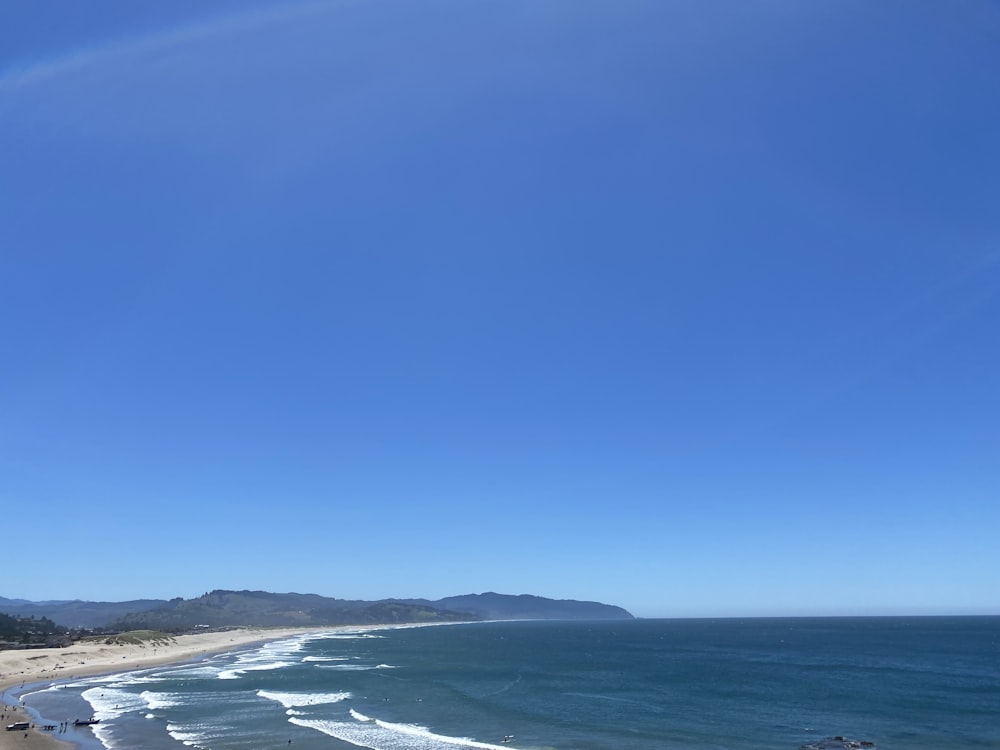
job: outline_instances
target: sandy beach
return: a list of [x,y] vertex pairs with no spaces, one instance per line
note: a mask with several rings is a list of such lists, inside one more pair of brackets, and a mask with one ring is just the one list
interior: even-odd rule
[[[137,645],[108,645],[102,642],[82,642],[63,648],[0,651],[0,692],[25,684],[41,683],[88,675],[110,673],[187,660],[252,644],[315,631],[316,629],[268,628],[248,628],[177,636],[169,643]],[[7,724],[31,720],[26,711],[11,704],[9,697],[0,724],[0,750],[66,750],[70,745],[44,730],[6,731]]]

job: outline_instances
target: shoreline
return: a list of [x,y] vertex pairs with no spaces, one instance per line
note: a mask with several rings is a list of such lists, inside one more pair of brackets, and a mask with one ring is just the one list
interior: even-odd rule
[[75,746],[73,742],[38,728],[22,731],[6,731],[6,726],[12,723],[33,720],[25,709],[17,704],[23,688],[33,688],[80,677],[119,673],[156,666],[179,663],[268,641],[311,633],[379,628],[365,625],[298,628],[241,628],[175,636],[169,644],[108,644],[101,642],[78,642],[65,648],[0,650],[0,691],[8,708],[14,702],[13,709],[3,710],[0,731],[0,750],[67,750]]

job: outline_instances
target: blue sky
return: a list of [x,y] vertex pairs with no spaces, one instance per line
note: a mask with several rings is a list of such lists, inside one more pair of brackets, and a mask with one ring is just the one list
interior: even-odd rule
[[488,590],[615,602],[642,616],[805,614],[1000,613],[1000,89],[1000,6],[988,1],[468,0],[235,3],[38,0],[0,3],[0,495],[5,514],[3,596],[34,599],[196,596],[215,587],[311,592],[346,598],[435,597]]

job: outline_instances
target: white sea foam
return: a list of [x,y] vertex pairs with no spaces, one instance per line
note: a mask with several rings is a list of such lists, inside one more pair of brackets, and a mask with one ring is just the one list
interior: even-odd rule
[[81,678],[69,683],[66,683],[58,687],[69,689],[78,689],[90,687],[97,685],[106,685],[113,688],[154,682],[158,681],[156,677],[146,671],[140,672],[134,672],[118,673],[107,675]]
[[28,699],[37,694],[51,691],[55,689],[55,685],[47,688],[23,693],[19,696],[21,700]]
[[301,661],[296,658],[297,653],[303,649],[306,639],[301,637],[267,643],[255,650],[237,654],[235,663],[228,669],[224,669],[218,672],[217,677],[221,679],[238,679],[247,671],[268,671],[293,666]]
[[223,670],[219,666],[207,664],[203,664],[195,667],[187,667],[161,672],[156,676],[161,679],[190,678],[210,678],[215,677]]
[[337,703],[352,697],[350,692],[320,693],[296,693],[259,690],[256,695],[264,698],[278,702],[287,709],[312,705]]
[[[78,718],[93,718],[106,722],[126,714],[139,711],[145,708],[145,701],[141,696],[113,686],[102,685],[84,690],[80,695],[91,705],[91,717],[74,717]],[[116,746],[107,723],[91,725],[90,729],[104,747],[113,750]]]
[[91,705],[93,717],[102,720],[112,719],[127,713],[147,708],[144,699],[139,695],[123,690],[107,686],[93,687],[82,692],[82,697]]
[[143,691],[140,696],[145,702],[146,706],[150,711],[154,710],[182,705],[184,705],[181,694],[147,691]]
[[218,675],[218,679],[238,679],[243,676],[246,672],[259,671],[269,671],[295,665],[293,662],[279,662],[273,662],[260,664],[238,665],[231,669],[220,671]]
[[104,748],[111,750],[115,750],[119,746],[113,740],[107,726],[98,724],[91,726],[91,729],[96,738],[100,741]]
[[293,717],[289,719],[290,723],[313,729],[345,742],[374,750],[444,750],[456,747],[473,748],[480,750],[509,750],[510,747],[481,742],[473,739],[435,734],[425,727],[407,724],[396,724],[369,718],[352,710],[353,722],[303,719]]
[[378,669],[388,669],[397,668],[390,665],[353,664],[320,664],[316,666],[319,669],[343,671],[366,671]]
[[200,746],[209,739],[213,735],[203,729],[192,727],[168,724],[167,729],[168,734],[174,739],[188,746]]
[[166,726],[167,733],[174,739],[186,745],[202,748],[208,748],[221,738],[230,737],[239,730],[236,727],[224,721],[215,720],[211,722],[197,721],[184,723],[168,722]]
[[153,674],[146,672],[131,672],[117,675],[117,679],[112,682],[112,687],[127,687],[135,685],[154,683],[159,682],[159,679]]
[[307,656],[302,659],[303,662],[331,662],[348,661],[356,657],[343,656],[341,657],[324,656]]
[[93,677],[89,677],[74,684],[80,686],[86,685],[101,684],[110,684],[125,681],[128,677],[128,673],[117,673],[106,675]]

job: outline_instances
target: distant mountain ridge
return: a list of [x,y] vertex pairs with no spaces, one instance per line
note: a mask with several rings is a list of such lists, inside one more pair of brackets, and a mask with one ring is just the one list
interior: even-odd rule
[[0,596],[0,613],[18,617],[48,618],[57,624],[65,627],[90,629],[104,627],[127,614],[163,606],[167,604],[167,600],[136,600],[121,602],[90,602],[78,600],[62,601],[42,601],[36,602],[20,599],[7,599]]
[[449,597],[435,601],[417,600],[411,601],[441,609],[472,613],[484,619],[633,619],[632,615],[621,607],[590,601],[566,600],[556,600],[527,594],[509,595],[487,592],[480,594],[472,594]]
[[59,625],[72,628],[145,629],[179,632],[200,627],[277,626],[320,627],[330,625],[413,623],[500,619],[633,619],[632,615],[620,607],[590,601],[558,600],[530,595],[508,595],[491,592],[450,597],[435,601],[422,599],[346,600],[311,594],[216,590],[193,599],[152,600],[148,599],[119,602],[49,601],[37,602],[0,598],[0,613],[21,617],[47,618]]

